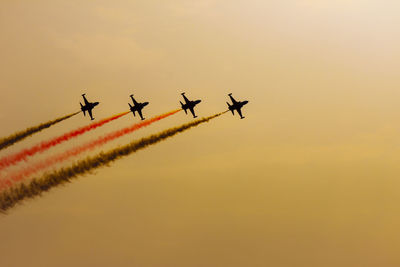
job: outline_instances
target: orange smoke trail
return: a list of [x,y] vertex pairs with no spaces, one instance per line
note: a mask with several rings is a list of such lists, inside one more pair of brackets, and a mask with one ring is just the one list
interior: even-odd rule
[[102,126],[107,123],[117,119],[129,113],[129,111],[120,113],[96,122],[69,132],[57,137],[51,139],[47,141],[44,141],[30,148],[21,151],[12,155],[6,156],[0,159],[0,171],[23,160],[25,160],[29,157],[46,150],[57,145],[69,140],[70,139],[78,136]]
[[74,148],[66,151],[58,155],[50,157],[16,173],[9,176],[7,180],[0,181],[0,190],[2,190],[13,185],[13,183],[20,181],[41,170],[66,160],[74,156],[76,156],[86,151],[88,151],[105,144],[115,139],[125,135],[133,132],[139,129],[147,126],[162,119],[166,118],[182,110],[180,109],[163,114],[133,125],[114,132],[108,134],[95,140]]

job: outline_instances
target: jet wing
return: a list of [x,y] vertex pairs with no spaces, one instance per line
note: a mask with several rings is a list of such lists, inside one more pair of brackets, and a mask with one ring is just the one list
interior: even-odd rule
[[92,109],[88,109],[88,112],[91,118],[91,120],[95,120],[94,119],[92,116]]
[[231,96],[233,95],[229,95],[230,98],[233,104],[236,104],[238,102]]
[[138,113],[142,120],[144,120],[143,116],[142,115],[141,109],[136,110],[138,111]]
[[241,110],[241,108],[238,108],[236,109],[241,118],[243,118]]
[[85,96],[85,94],[82,95],[86,106],[87,105],[89,104],[89,103]]
[[137,102],[132,95],[131,98],[133,102],[134,106],[137,106],[138,103]]
[[197,116],[195,115],[194,108],[192,107],[193,108],[189,108],[189,109],[195,119]]
[[187,97],[183,94],[182,95],[186,103],[189,103],[190,102]]

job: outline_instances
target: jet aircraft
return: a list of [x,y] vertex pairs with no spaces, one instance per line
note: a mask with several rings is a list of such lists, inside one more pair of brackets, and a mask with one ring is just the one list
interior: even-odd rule
[[132,106],[129,102],[130,109],[134,116],[136,116],[135,115],[136,110],[143,121],[146,118],[143,118],[142,114],[142,110],[145,106],[149,104],[149,102],[143,102],[141,103],[136,101],[133,97],[133,95],[130,95],[131,98],[133,102],[134,106]]
[[201,102],[201,100],[190,101],[185,95],[185,93],[181,93],[185,101],[185,104],[180,101],[182,108],[185,112],[186,115],[187,113],[187,109],[189,109],[195,119],[197,116],[195,115],[194,108],[195,106]]
[[98,102],[90,102],[86,99],[85,94],[82,94],[83,100],[84,98],[84,104],[86,105],[82,105],[82,103],[80,103],[81,109],[83,112],[84,116],[86,116],[86,111],[88,111],[89,115],[91,119],[91,120],[95,120],[94,119],[92,115],[92,109],[100,103]]
[[234,110],[236,110],[240,116],[241,120],[242,119],[246,118],[242,116],[241,108],[249,102],[247,101],[237,101],[232,97],[232,93],[228,94],[232,102],[232,106],[231,104],[227,102],[229,109],[232,113],[234,116]]

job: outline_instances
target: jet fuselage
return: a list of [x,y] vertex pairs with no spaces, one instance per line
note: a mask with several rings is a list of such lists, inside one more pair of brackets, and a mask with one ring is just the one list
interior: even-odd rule
[[181,108],[185,110],[193,108],[202,101],[200,100],[196,100],[194,101],[190,101],[186,103],[181,105],[183,107]]
[[82,112],[83,111],[87,111],[92,109],[100,103],[98,102],[93,102],[86,104],[87,105],[81,107]]
[[230,106],[229,108],[231,111],[234,110],[242,108],[242,107],[248,103],[247,99],[246,101],[240,101]]
[[130,109],[132,112],[137,111],[142,109],[150,103],[148,102],[142,102],[144,103],[139,103],[134,106],[130,106]]

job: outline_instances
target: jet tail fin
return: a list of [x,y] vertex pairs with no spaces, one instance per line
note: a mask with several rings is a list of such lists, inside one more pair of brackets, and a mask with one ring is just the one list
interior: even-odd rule
[[231,111],[234,116],[234,111],[235,110],[231,109],[231,105],[227,102],[226,102],[230,111]]
[[187,109],[184,108],[184,104],[180,101],[180,102],[182,108],[185,112],[186,115],[187,113]]
[[80,103],[81,109],[83,112],[84,116],[86,116],[85,110],[86,111],[85,109],[84,111],[84,106]]
[[128,104],[129,106],[131,111],[135,117],[135,110],[134,110],[132,105],[129,103]]

